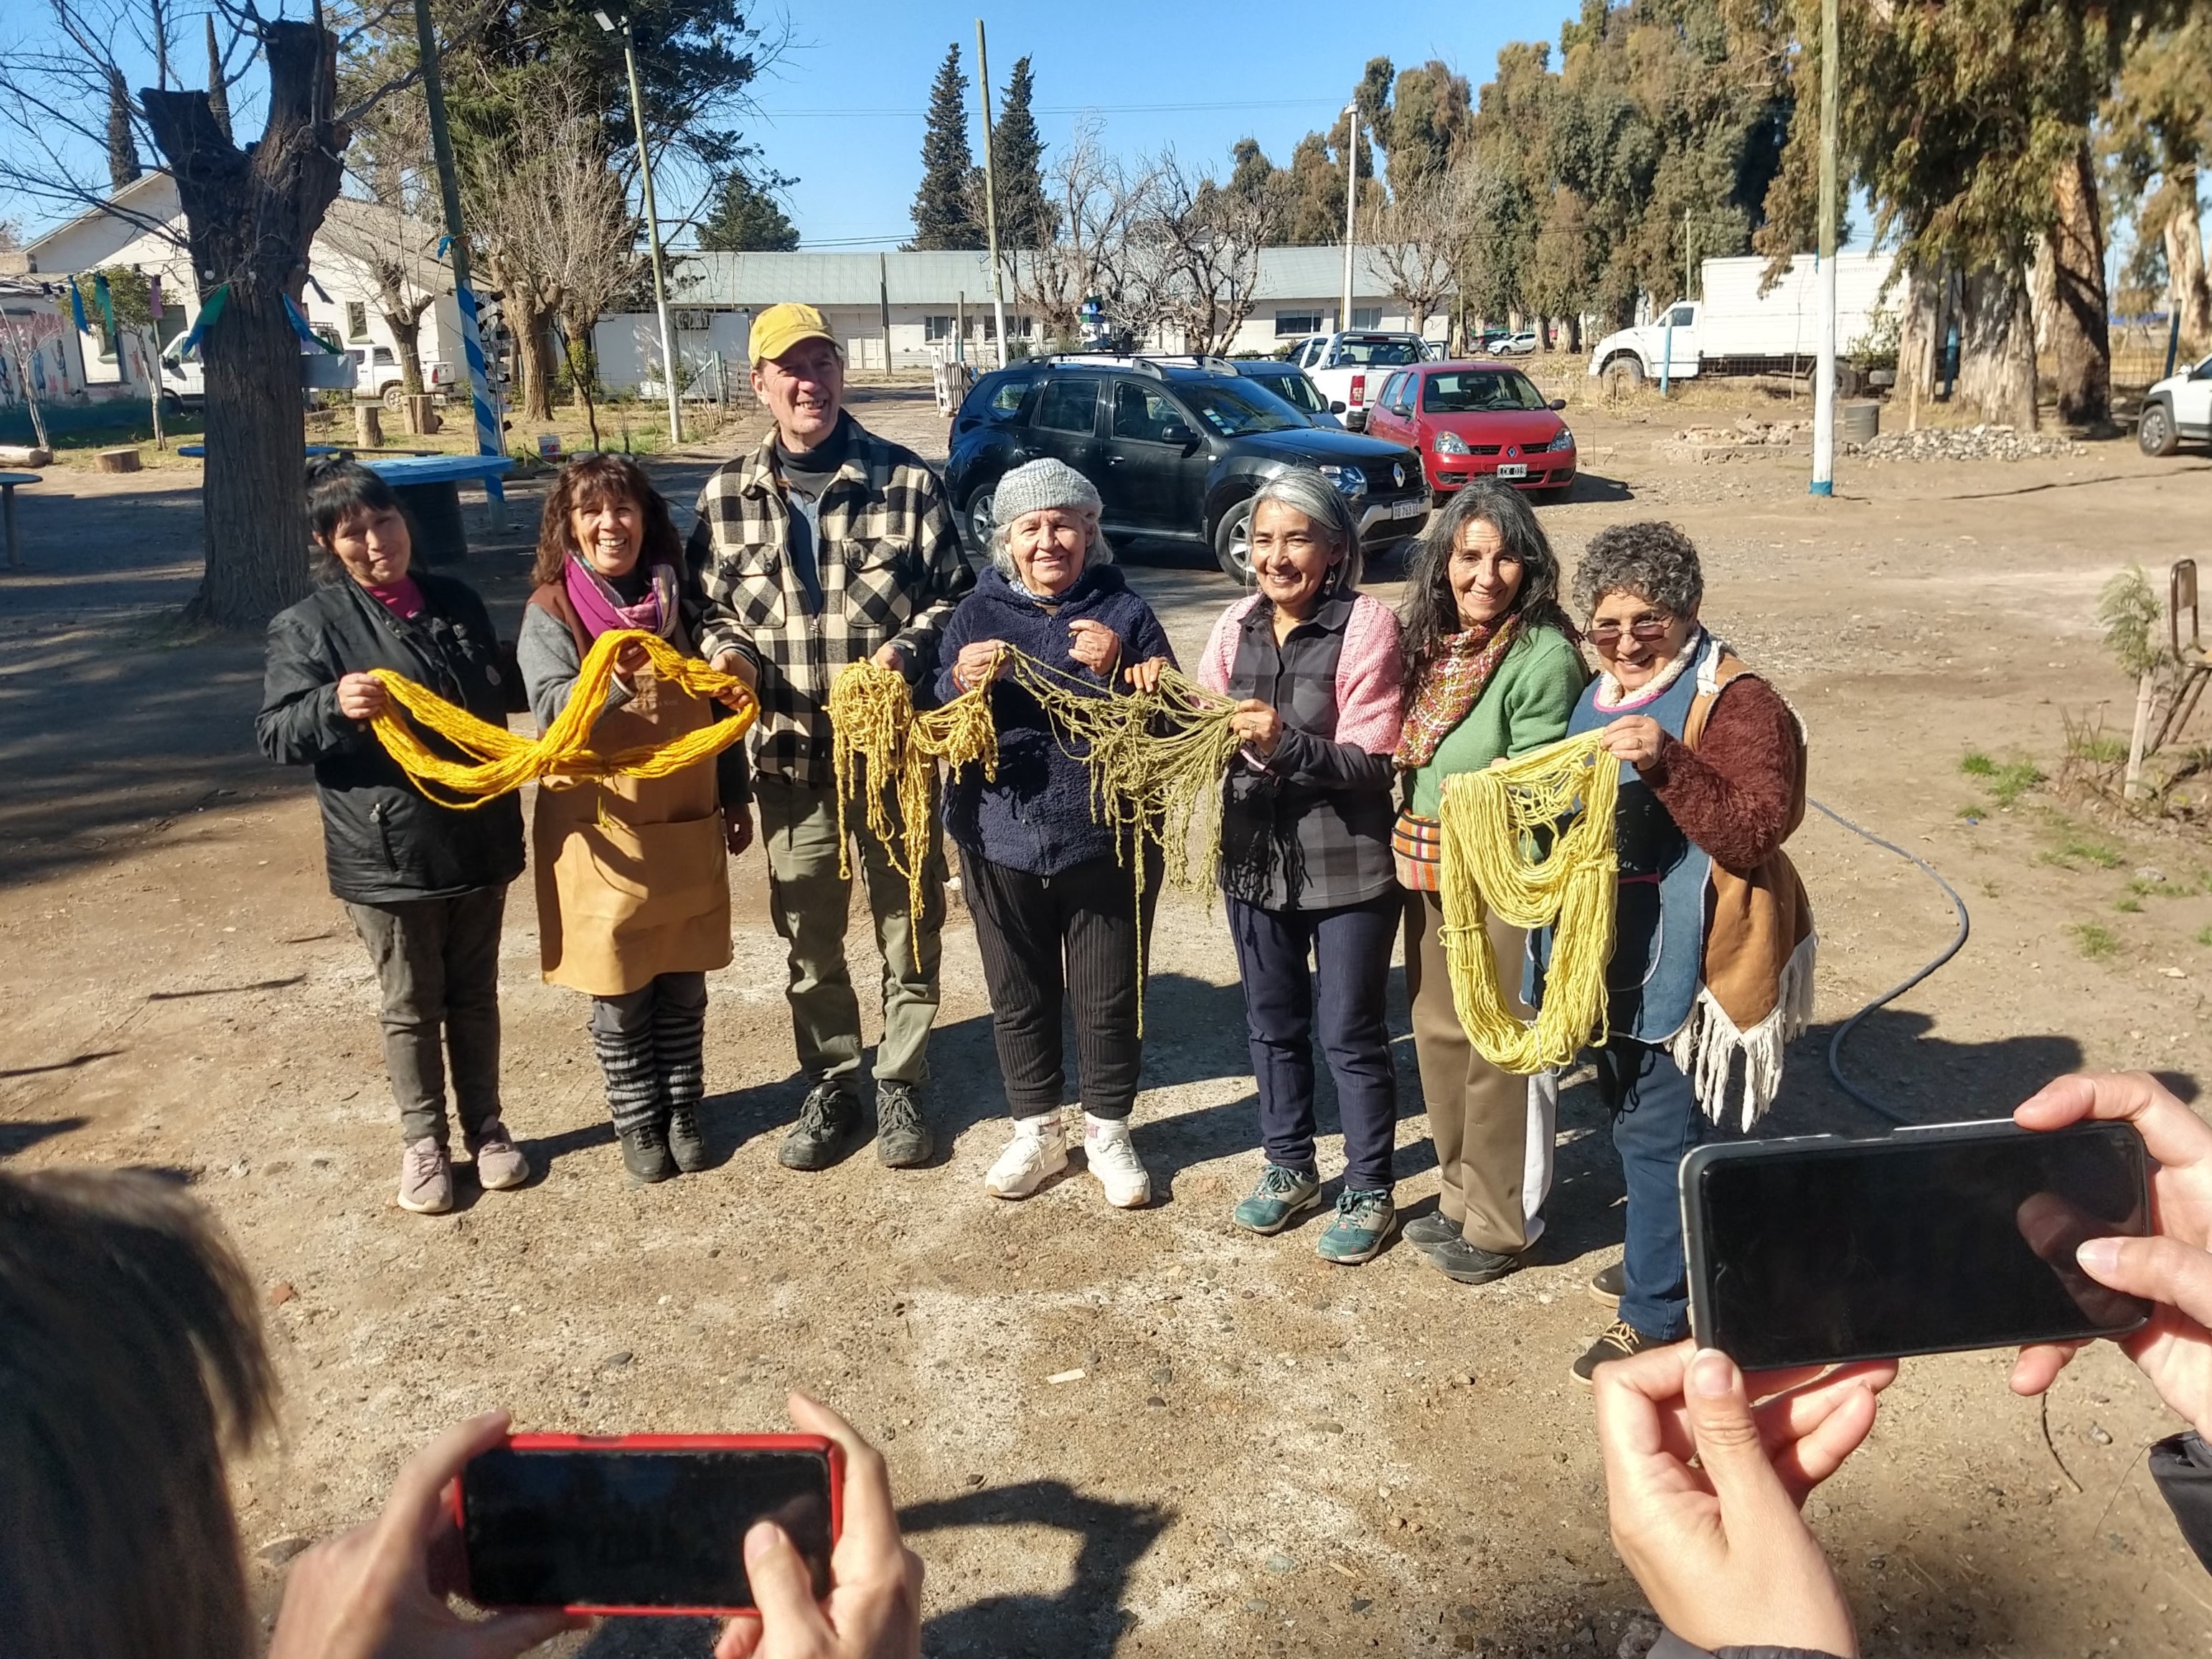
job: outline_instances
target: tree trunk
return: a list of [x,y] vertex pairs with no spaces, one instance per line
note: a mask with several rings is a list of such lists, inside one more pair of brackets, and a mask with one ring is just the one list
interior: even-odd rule
[[1570,314],[1566,320],[1567,336],[1567,349],[1571,354],[1579,356],[1583,351],[1583,329],[1581,312],[1577,311]]
[[402,372],[402,391],[410,395],[422,394],[426,389],[422,375],[419,339],[422,313],[405,307],[386,312],[383,318],[392,335]]
[[2057,308],[2054,344],[2058,416],[2063,423],[2101,429],[2111,424],[2111,356],[2102,225],[2089,141],[2085,132],[2056,179],[2057,216],[2050,234]]
[[1901,306],[1895,396],[1923,403],[1934,401],[1941,380],[1942,282],[1940,276],[1916,264],[1904,272],[1901,295],[1893,289],[1893,302]]
[[205,576],[193,610],[222,627],[256,627],[309,591],[300,344],[284,305],[303,280],[308,246],[340,185],[340,161],[350,135],[329,118],[336,99],[334,39],[313,23],[278,21],[262,25],[269,80],[267,123],[260,139],[242,151],[222,133],[205,91],[143,90],[140,95],[155,142],[176,179],[192,264],[205,292],[227,284],[225,307],[204,338],[207,427],[211,436],[202,489]]
[[521,386],[522,413],[526,420],[542,423],[552,420],[552,392],[555,376],[546,345],[547,316],[522,284],[508,283],[506,303],[514,339],[517,376]]
[[2180,339],[2183,354],[2193,362],[2212,344],[2212,283],[2209,285],[2197,188],[2197,171],[2191,167],[2185,177],[2169,181],[2176,204],[2166,217],[2161,228],[2173,299],[2180,317]]
[[2037,377],[2032,310],[2023,270],[1984,270],[1967,276],[1962,284],[1960,392],[1977,404],[1986,419],[2031,432],[2036,426]]

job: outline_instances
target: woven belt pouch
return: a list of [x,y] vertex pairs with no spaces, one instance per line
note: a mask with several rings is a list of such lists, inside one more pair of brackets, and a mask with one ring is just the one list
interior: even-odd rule
[[1391,841],[1394,865],[1398,883],[1407,890],[1431,892],[1440,890],[1440,826],[1437,821],[1401,811],[1394,825]]

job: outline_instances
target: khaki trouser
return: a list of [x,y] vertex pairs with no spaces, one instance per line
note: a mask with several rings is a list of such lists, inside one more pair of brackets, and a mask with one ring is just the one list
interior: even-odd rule
[[[1419,1069],[1442,1182],[1440,1212],[1460,1225],[1467,1243],[1500,1254],[1519,1254],[1531,1241],[1528,1199],[1544,1196],[1525,1193],[1530,1176],[1532,1095],[1528,1079],[1501,1071],[1486,1060],[1469,1041],[1455,1013],[1441,931],[1443,911],[1437,893],[1408,892],[1406,968]],[[1526,934],[1492,916],[1487,925],[1507,1009],[1521,1018],[1531,1017],[1519,996]]]
[[[836,790],[830,783],[815,787],[772,775],[756,780],[761,836],[768,861],[772,920],[788,948],[788,990],[799,1066],[811,1081],[852,1079],[859,1072],[861,1044],[859,1006],[844,953],[852,882],[840,874]],[[848,825],[883,964],[882,994],[883,1033],[874,1068],[876,1079],[919,1085],[927,1080],[926,1048],[939,1000],[939,973],[946,874],[939,828],[933,810],[931,849],[924,880],[924,913],[917,925],[909,915],[908,879],[892,866],[887,849],[855,822]]]

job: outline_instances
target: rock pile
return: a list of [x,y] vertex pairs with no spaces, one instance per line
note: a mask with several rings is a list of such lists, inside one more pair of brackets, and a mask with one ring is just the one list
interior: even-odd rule
[[1903,460],[1910,461],[1992,459],[2009,461],[2041,458],[2078,456],[2088,453],[2087,447],[2062,435],[2019,432],[2008,424],[1981,424],[1968,428],[1929,428],[1910,432],[1886,432],[1864,443],[1848,443],[1839,446],[1844,453],[1876,461]]
[[1811,420],[1762,421],[1746,416],[1728,427],[1698,426],[1677,429],[1663,449],[1674,459],[1697,460],[1723,460],[1773,448],[1786,447],[1802,439],[1810,439]]

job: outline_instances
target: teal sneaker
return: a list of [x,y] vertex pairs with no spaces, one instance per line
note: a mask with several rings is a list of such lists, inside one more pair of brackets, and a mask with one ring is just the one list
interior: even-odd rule
[[1292,1170],[1267,1163],[1252,1194],[1236,1206],[1231,1217],[1236,1225],[1246,1231],[1267,1237],[1280,1232],[1298,1215],[1319,1206],[1320,1185],[1316,1172]]
[[1396,1220],[1390,1194],[1384,1191],[1355,1191],[1347,1189],[1340,1194],[1335,1214],[1316,1243],[1316,1252],[1323,1260],[1339,1265],[1358,1265],[1370,1261],[1382,1249]]

